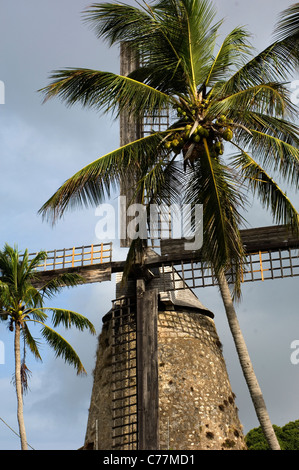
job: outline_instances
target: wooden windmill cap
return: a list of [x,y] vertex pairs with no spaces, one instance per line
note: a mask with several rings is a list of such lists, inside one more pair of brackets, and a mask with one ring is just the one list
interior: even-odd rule
[[[152,275],[146,283],[146,290],[156,290],[159,296],[159,300],[166,308],[173,307],[173,309],[185,309],[192,310],[210,317],[210,318],[214,318],[214,314],[201,303],[195,294],[173,266],[157,266],[154,268],[150,268]],[[116,274],[116,298],[120,299],[127,296],[131,296],[135,294],[136,285],[134,279],[127,281],[124,287],[121,282],[122,278],[122,272]],[[155,251],[150,248],[147,249],[146,259],[149,260],[150,258],[154,259],[160,256]]]

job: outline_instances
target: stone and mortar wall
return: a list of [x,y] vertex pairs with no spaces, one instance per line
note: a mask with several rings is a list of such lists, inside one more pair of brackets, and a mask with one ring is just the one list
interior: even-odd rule
[[[220,343],[213,320],[205,315],[187,310],[183,311],[163,310],[158,313],[158,362],[159,384],[159,420],[160,450],[230,450],[245,449],[243,433],[223,357]],[[111,325],[108,321],[103,326],[103,330],[100,336],[94,373],[94,380],[85,441],[85,448],[95,448],[96,436],[98,434],[97,449],[109,450],[112,448],[112,392],[111,388],[112,376],[112,348]],[[99,426],[96,433],[96,421]]]
[[233,449],[237,450],[245,448],[242,428],[239,421],[233,393],[231,389],[219,339],[215,327],[214,321],[207,316],[196,313],[192,313],[172,311],[159,312],[158,342],[159,346],[159,369],[160,449],[192,450],[211,449]]
[[112,334],[112,321],[103,323],[102,333],[99,336],[95,367],[93,373],[94,378],[90,404],[84,448],[94,450],[108,450],[112,448],[112,428],[113,424],[112,419]]

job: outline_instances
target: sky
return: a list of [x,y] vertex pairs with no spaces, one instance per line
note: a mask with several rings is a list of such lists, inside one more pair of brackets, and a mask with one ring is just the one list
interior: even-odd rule
[[[52,70],[67,67],[85,67],[119,73],[119,52],[117,48],[109,49],[82,20],[82,12],[90,3],[84,0],[32,0],[9,2],[0,0],[0,81],[5,87],[5,102],[0,105],[0,247],[17,244],[20,251],[50,250],[99,243],[95,230],[98,219],[94,208],[70,212],[53,227],[37,214],[43,204],[65,180],[86,164],[117,147],[119,143],[119,123],[111,116],[104,116],[78,106],[69,109],[57,99],[42,104],[42,95],[37,91],[48,84],[48,78]],[[267,406],[272,423],[280,426],[299,418],[298,392],[299,388],[299,365],[291,363],[291,342],[299,340],[298,303],[299,299],[298,280],[294,278],[244,284],[242,301],[237,306],[238,317]],[[80,356],[87,371],[87,377],[78,377],[72,368],[55,357],[44,343],[41,350],[44,362],[38,363],[28,352],[27,365],[32,373],[29,385],[30,390],[24,400],[24,412],[28,444],[36,450],[76,450],[84,443],[93,378],[97,341],[97,337],[74,330],[65,334]],[[223,31],[227,32],[238,25],[244,25],[253,34],[252,41],[258,51],[269,44],[278,13],[291,4],[290,0],[237,1],[233,0],[215,0],[219,18],[225,18]],[[201,302],[214,312],[216,327],[221,341],[229,375],[245,433],[258,424],[242,374],[229,330],[220,296],[216,288],[206,288],[195,291]],[[0,328],[0,340],[4,346],[5,360],[0,365],[0,450],[16,450],[20,448],[19,438],[3,422],[18,433],[16,414],[16,398],[12,382],[13,368],[13,336],[2,322]],[[69,308],[87,316],[95,325],[98,335],[101,331],[102,317],[110,308],[115,295],[115,278],[110,282],[82,286],[64,291],[51,302],[53,306]],[[250,227],[271,225],[272,221],[255,200],[247,214]],[[118,240],[113,240],[113,260],[124,259],[126,252],[118,247]],[[299,209],[298,194],[293,195],[293,204]]]

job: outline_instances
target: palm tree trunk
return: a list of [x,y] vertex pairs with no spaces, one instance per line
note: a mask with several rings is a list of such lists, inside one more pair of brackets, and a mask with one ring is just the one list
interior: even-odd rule
[[281,450],[267,411],[263,396],[255,374],[242,332],[236,314],[227,280],[223,271],[218,276],[218,281],[229,325],[235,344],[241,366],[252,400],[260,425],[271,450]]
[[15,324],[15,341],[14,345],[15,359],[15,382],[17,398],[17,416],[22,450],[28,450],[24,420],[23,411],[23,399],[21,379],[21,365],[20,342],[20,325],[17,321]]

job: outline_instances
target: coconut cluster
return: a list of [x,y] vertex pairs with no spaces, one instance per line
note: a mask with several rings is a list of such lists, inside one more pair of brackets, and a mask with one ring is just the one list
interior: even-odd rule
[[[205,120],[203,119],[199,125],[194,128],[195,116],[199,109],[193,109],[187,113],[180,108],[176,108],[181,121],[189,121],[182,130],[172,133],[164,143],[166,149],[178,154],[182,152],[185,157],[191,144],[193,144],[191,155],[187,158],[192,162],[199,158],[204,150],[204,140],[205,138],[211,154],[214,158],[223,154],[224,148],[223,141],[229,141],[233,138],[232,123],[224,114],[211,121]],[[206,107],[207,103],[203,102],[201,107]],[[190,112],[193,115],[191,120]],[[194,121],[191,125],[190,122]]]

